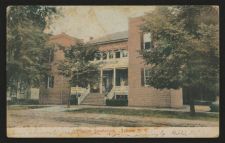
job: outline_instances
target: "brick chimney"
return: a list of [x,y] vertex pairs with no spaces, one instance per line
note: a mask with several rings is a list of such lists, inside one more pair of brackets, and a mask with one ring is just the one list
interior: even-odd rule
[[90,41],[94,39],[93,37],[89,37],[89,39]]

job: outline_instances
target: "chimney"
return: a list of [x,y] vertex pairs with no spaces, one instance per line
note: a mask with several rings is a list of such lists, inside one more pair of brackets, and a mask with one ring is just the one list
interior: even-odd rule
[[90,41],[94,39],[93,37],[89,37],[89,39]]

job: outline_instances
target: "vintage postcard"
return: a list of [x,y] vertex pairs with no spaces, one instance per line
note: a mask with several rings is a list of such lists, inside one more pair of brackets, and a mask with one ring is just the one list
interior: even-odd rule
[[161,6],[39,6],[20,6],[7,6],[7,45],[6,49],[7,62],[6,66],[7,74],[7,138],[18,138],[29,137],[36,138],[44,137],[77,138],[101,137],[150,138],[218,138],[219,132],[219,7],[211,5]]

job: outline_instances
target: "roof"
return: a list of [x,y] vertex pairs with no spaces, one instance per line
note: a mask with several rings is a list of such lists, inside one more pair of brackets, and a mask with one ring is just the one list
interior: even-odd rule
[[68,35],[64,33],[62,33],[60,34],[51,36],[49,39],[49,43],[51,43],[59,45],[66,47],[70,47],[72,45],[76,44],[78,42],[82,42],[82,40]]
[[72,40],[76,40],[77,41],[82,40],[77,38],[76,38],[69,35],[63,32],[60,34],[51,36],[50,39],[50,40],[59,38],[64,37],[66,37]]
[[104,44],[114,42],[126,41],[128,38],[128,31],[121,31],[123,32],[118,32],[111,34],[106,35],[102,37],[89,41],[89,43],[94,44]]

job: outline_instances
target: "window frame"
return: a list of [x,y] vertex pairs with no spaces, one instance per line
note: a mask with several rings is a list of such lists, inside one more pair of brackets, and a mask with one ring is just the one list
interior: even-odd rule
[[[144,86],[148,86],[146,87],[150,86],[150,85],[146,83],[147,76],[148,77],[150,77],[150,75],[146,75],[147,71],[148,72],[149,68],[144,68]],[[148,74],[149,74],[150,73],[148,73]]]
[[[94,58],[96,61],[100,61],[102,58],[102,53],[100,52],[96,52]],[[98,58],[99,58],[99,59],[98,60]]]
[[[128,57],[128,51],[126,50],[122,50],[122,58],[124,58]],[[124,56],[125,55],[127,56]]]
[[[117,50],[119,51],[115,51],[115,58],[117,59],[121,58],[121,51]],[[117,53],[119,53],[119,57],[117,57]]]
[[[101,57],[102,55],[102,60],[107,60],[107,52],[102,52]],[[105,54],[105,58],[104,56]]]
[[47,88],[54,88],[54,76],[51,75],[47,77],[49,78],[46,80],[48,80],[47,83]]
[[[143,42],[142,40],[143,44],[143,49],[148,50],[152,48],[152,36],[150,32],[145,32],[147,33],[143,33],[143,40],[142,38]],[[150,40],[149,41],[145,41],[145,36],[146,34],[150,34],[149,37],[150,35]],[[146,48],[145,44],[146,45],[145,43],[149,43],[149,48]]]

